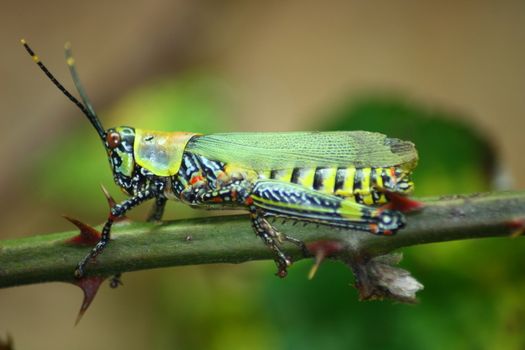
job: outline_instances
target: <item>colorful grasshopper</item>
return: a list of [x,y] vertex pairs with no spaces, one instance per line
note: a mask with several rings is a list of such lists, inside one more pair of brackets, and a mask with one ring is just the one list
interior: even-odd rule
[[66,45],[66,59],[74,82],[83,102],[79,102],[54,77],[22,39],[24,47],[47,76],[87,117],[97,132],[107,152],[114,180],[131,198],[113,207],[103,228],[100,241],[78,265],[74,275],[79,278],[83,276],[88,261],[101,253],[108,243],[113,222],[132,208],[147,200],[156,199],[149,220],[161,220],[167,199],[175,199],[196,208],[231,209],[245,208],[248,212],[255,232],[274,253],[279,276],[284,277],[291,260],[280,250],[280,243],[288,241],[302,246],[302,242],[277,231],[268,221],[267,217],[276,217],[380,234],[392,234],[405,225],[404,215],[398,211],[379,206],[387,202],[386,192],[408,194],[414,187],[409,177],[417,162],[417,153],[414,144],[377,133],[361,131],[335,132],[239,133],[231,133],[204,135],[184,132],[167,132],[143,130],[130,127],[103,128],[79,80],[70,48]]

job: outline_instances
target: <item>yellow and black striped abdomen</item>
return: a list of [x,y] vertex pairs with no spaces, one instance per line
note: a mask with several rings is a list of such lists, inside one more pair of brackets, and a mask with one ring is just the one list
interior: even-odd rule
[[378,168],[367,167],[363,168],[347,167],[318,167],[316,168],[295,168],[275,170],[270,171],[260,174],[260,177],[272,179],[301,185],[307,188],[352,199],[359,203],[369,205],[386,203],[387,199],[381,190],[385,190],[402,193],[409,193],[412,189],[413,185],[409,178],[409,174],[398,167]]

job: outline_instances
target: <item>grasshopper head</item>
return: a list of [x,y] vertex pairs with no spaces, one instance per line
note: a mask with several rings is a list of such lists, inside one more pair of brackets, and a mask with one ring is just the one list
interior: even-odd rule
[[110,128],[105,133],[104,145],[107,151],[110,164],[115,182],[127,193],[131,195],[133,184],[133,177],[136,166],[134,154],[135,129],[130,127],[124,127]]

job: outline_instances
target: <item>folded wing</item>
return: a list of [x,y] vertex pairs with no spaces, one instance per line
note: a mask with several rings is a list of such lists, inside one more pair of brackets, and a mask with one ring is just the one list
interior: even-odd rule
[[295,167],[380,167],[401,166],[409,170],[416,166],[418,157],[414,144],[410,142],[388,137],[379,133],[363,131],[336,131],[332,132],[294,132],[272,133],[221,133],[193,137],[184,150],[215,160],[255,170],[281,169]]

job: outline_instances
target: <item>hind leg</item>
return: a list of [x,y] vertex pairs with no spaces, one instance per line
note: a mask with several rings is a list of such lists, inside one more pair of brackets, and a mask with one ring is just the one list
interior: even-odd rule
[[290,258],[285,255],[278,245],[282,236],[282,234],[275,229],[262,215],[258,209],[254,206],[250,206],[249,208],[252,225],[256,233],[256,235],[262,239],[266,246],[272,250],[274,254],[274,260],[276,263],[278,270],[276,275],[282,278],[286,277],[287,273],[287,269],[291,264]]
[[398,211],[364,205],[356,202],[350,198],[344,198],[314,190],[300,185],[273,180],[259,180],[255,185],[250,195],[251,203],[268,215],[337,227],[369,232],[376,234],[393,234],[397,230],[403,227],[405,222],[403,214]]

